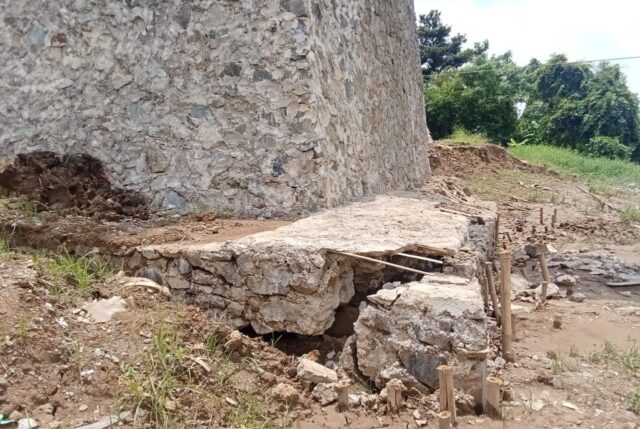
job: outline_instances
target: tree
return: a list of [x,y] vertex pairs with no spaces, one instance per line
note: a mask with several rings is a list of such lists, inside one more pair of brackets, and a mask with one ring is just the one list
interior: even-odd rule
[[451,27],[442,23],[440,11],[432,10],[426,15],[419,15],[418,40],[424,79],[427,80],[435,73],[437,73],[447,68],[458,68],[469,62],[476,56],[483,54],[488,50],[489,45],[487,40],[480,43],[475,43],[473,48],[463,49],[463,45],[467,42],[466,36],[459,33],[451,37]]
[[425,100],[429,127],[434,139],[442,138],[451,134],[455,127],[461,127],[471,132],[484,134],[491,140],[498,143],[507,142],[515,132],[517,123],[516,105],[519,95],[516,76],[517,70],[511,59],[511,55],[508,53],[501,56],[489,58],[485,55],[476,57],[472,64],[458,70],[447,70],[434,75],[425,87]]
[[[571,147],[587,153],[594,152],[611,157],[630,152],[616,146],[614,142],[624,145],[632,150],[640,144],[638,97],[629,90],[624,76],[618,66],[605,63],[593,68],[584,63],[569,63],[564,55],[553,55],[547,64],[540,66],[534,74],[536,83],[531,88],[526,108],[519,124],[519,137],[532,136],[536,142]],[[640,150],[636,150],[632,159],[640,160]]]

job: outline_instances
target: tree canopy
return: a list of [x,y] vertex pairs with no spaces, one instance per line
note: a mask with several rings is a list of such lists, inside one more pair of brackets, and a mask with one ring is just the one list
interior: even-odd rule
[[489,46],[486,40],[480,43],[475,43],[474,47],[470,49],[463,49],[463,45],[467,42],[466,36],[462,34],[457,34],[451,37],[451,27],[442,23],[440,11],[432,10],[426,15],[419,15],[418,40],[424,79],[428,80],[430,76],[447,68],[457,68],[469,62],[476,56],[485,53]]
[[570,147],[583,152],[616,158],[630,158],[640,163],[640,113],[638,96],[629,89],[624,75],[618,66],[602,62],[596,66],[581,62],[569,62],[566,55],[553,54],[545,64],[533,58],[524,68],[514,65],[510,52],[499,56],[487,56],[488,43],[476,44],[473,49],[464,49],[466,37],[460,34],[451,37],[451,28],[441,22],[440,12],[432,11],[427,15],[421,15],[418,33],[423,70],[427,78],[424,93],[429,127],[434,138],[442,138],[451,134],[456,127],[483,134],[496,143],[504,143],[514,139]]

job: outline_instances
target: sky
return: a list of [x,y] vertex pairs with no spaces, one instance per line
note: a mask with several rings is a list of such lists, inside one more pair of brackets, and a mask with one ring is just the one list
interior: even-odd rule
[[[461,0],[415,0],[416,14],[425,14],[434,9],[440,10],[442,22],[452,27],[452,34],[460,33],[466,34],[470,47],[475,41],[489,40],[491,54],[500,54],[510,50],[516,63],[524,65],[533,57],[545,62],[552,53],[564,53],[572,61],[634,56],[640,56],[640,2],[633,0]],[[640,94],[640,59],[616,62],[627,77],[630,89]]]

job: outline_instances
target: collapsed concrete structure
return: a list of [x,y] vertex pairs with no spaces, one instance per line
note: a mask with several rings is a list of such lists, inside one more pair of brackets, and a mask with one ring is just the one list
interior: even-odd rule
[[351,366],[383,387],[390,378],[398,378],[410,386],[437,387],[436,366],[455,362],[466,384],[479,387],[488,350],[487,326],[478,278],[480,265],[491,252],[495,213],[490,210],[469,216],[439,208],[439,203],[417,198],[379,196],[374,199],[328,210],[276,229],[229,241],[182,245],[174,244],[141,247],[129,263],[166,284],[183,300],[201,305],[217,319],[239,328],[251,326],[256,333],[290,332],[308,335],[354,335],[347,345],[345,360],[353,359]]
[[415,32],[415,17],[412,0],[386,1],[285,0],[161,2],[146,0],[95,3],[84,0],[13,2],[0,2],[0,46],[2,82],[0,86],[0,153],[9,156],[45,149],[61,154],[82,153],[100,159],[115,186],[142,192],[157,205],[167,208],[205,208],[240,216],[289,216],[337,205],[362,195],[419,186],[430,173],[427,158],[428,133],[424,119],[421,77]]

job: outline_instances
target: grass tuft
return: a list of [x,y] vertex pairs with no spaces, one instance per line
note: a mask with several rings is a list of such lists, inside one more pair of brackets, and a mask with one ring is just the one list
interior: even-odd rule
[[114,268],[96,255],[90,254],[80,256],[76,256],[65,250],[60,253],[35,253],[33,258],[36,269],[47,278],[47,285],[50,293],[59,297],[63,297],[86,296],[91,292],[93,285],[111,275],[115,272]]
[[484,145],[492,143],[488,139],[485,135],[478,133],[472,133],[462,128],[456,128],[450,136],[440,141],[445,144],[450,143],[465,143],[473,145]]
[[629,401],[630,402],[629,406],[629,410],[635,413],[636,414],[640,415],[640,388],[637,388],[631,393]]
[[632,223],[636,223],[640,222],[640,208],[637,207],[627,206],[622,209],[620,213],[620,217],[623,222],[628,224]]
[[573,366],[569,363],[567,359],[559,355],[554,359],[552,361],[552,370],[554,374],[562,374],[574,370]]
[[592,363],[599,364],[618,365],[636,377],[640,377],[640,352],[637,347],[633,346],[626,348],[628,349],[621,350],[611,343],[605,341],[605,344],[599,349],[586,355],[586,360]]

